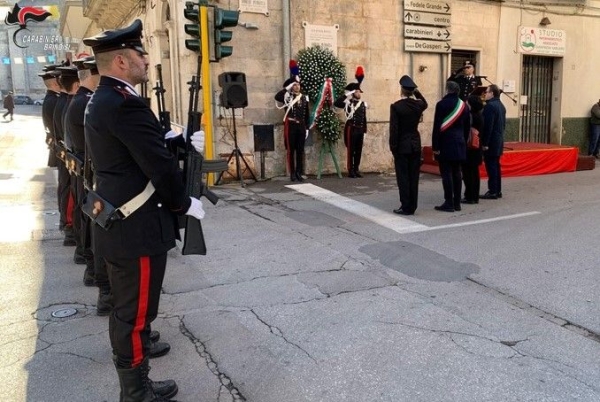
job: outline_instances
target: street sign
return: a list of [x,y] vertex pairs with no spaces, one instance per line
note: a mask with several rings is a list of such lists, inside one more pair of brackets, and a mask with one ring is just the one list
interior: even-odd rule
[[451,14],[451,8],[449,4],[444,2],[413,0],[404,0],[404,10],[411,10],[425,12],[429,12],[445,14]]
[[450,26],[451,24],[450,18],[451,19],[450,15],[446,14],[434,13],[421,12],[409,11],[404,11],[404,22],[407,23],[423,25],[444,26]]
[[446,28],[442,28],[430,27],[418,25],[405,25],[404,30],[404,38],[418,38],[436,40],[441,40],[446,41],[451,40],[451,32]]
[[450,41],[439,41],[419,39],[404,39],[404,50],[407,52],[416,52],[439,53],[451,53],[452,48]]

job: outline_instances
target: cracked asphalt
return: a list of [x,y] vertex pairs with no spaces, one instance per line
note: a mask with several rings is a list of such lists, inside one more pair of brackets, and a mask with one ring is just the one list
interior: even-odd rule
[[[242,186],[234,182],[213,188],[222,199],[216,207],[204,202],[207,213],[203,225],[208,248],[208,256],[182,256],[177,249],[170,252],[158,319],[152,325],[173,348],[167,356],[151,361],[153,379],[175,378],[179,386],[178,402],[321,402],[591,401],[600,401],[600,310],[599,229],[594,217],[600,207],[598,195],[599,168],[591,171],[503,180],[504,199],[464,206],[462,211],[450,215],[432,210],[442,199],[440,178],[422,174],[418,213],[409,219],[429,230],[403,234],[287,187],[283,177]],[[54,172],[44,166],[47,159],[39,107],[19,107],[14,123],[0,123],[0,372],[0,399],[15,402],[85,402],[118,401],[118,381],[112,364],[106,319],[95,315],[96,290],[82,285],[83,267],[73,263],[73,248],[63,248],[56,209]],[[310,183],[387,213],[399,206],[394,176],[368,173],[363,179],[309,178]],[[60,318],[72,308],[75,315]]]

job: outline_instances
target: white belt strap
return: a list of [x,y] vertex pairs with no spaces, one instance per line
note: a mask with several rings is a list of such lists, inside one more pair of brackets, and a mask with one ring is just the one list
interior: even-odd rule
[[156,191],[151,181],[149,181],[147,185],[143,191],[132,199],[117,209],[119,211],[123,214],[123,220],[129,216],[143,205],[152,195]]

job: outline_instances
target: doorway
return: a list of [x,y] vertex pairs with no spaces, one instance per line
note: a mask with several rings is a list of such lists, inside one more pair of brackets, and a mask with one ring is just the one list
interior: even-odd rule
[[552,87],[552,83],[554,59],[550,57],[534,56],[524,55],[522,65],[522,89],[521,94],[526,97],[526,103],[522,102],[521,106],[520,121],[520,141],[527,142],[550,143],[551,133]]

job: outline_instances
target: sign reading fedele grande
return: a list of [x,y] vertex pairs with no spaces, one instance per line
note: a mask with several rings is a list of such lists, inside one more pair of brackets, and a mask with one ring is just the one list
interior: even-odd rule
[[517,48],[520,53],[537,55],[560,56],[564,56],[566,51],[566,32],[567,31],[533,27],[519,27],[517,37]]

